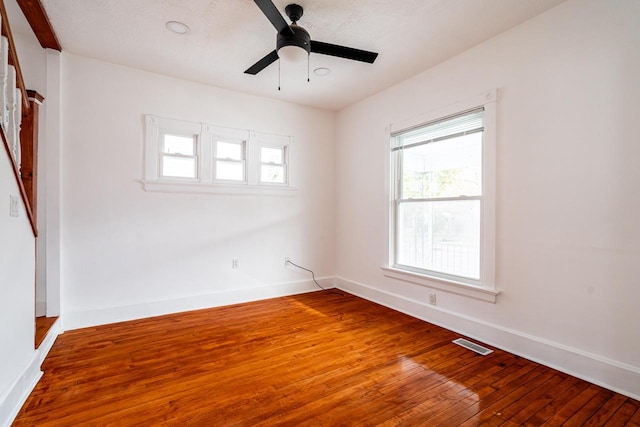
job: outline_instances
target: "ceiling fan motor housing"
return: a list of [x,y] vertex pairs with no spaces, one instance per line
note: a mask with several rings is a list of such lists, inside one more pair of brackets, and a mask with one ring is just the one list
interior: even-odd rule
[[293,31],[294,34],[293,37],[288,35],[277,34],[277,42],[276,46],[278,51],[285,46],[296,46],[301,48],[305,50],[309,55],[311,47],[310,39],[311,41],[310,35],[304,28],[294,24],[289,26]]

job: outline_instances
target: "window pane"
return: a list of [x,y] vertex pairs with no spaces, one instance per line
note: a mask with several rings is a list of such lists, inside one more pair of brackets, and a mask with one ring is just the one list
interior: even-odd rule
[[243,156],[242,143],[232,143],[228,142],[218,141],[216,144],[216,158],[222,159],[243,160]]
[[283,154],[284,148],[273,148],[261,147],[261,163],[269,163],[282,164],[284,163],[283,158]]
[[162,159],[162,176],[169,177],[173,177],[196,178],[196,159],[193,157],[177,157],[166,155],[164,155]]
[[436,121],[436,122],[423,126],[417,129],[404,132],[396,137],[394,143],[394,147],[403,146],[429,141],[461,133],[469,133],[483,129],[483,124],[484,110],[477,110],[472,112],[463,114],[458,116]]
[[480,200],[462,200],[460,201],[432,202],[407,202],[399,204],[397,238],[397,263],[417,268],[466,277],[479,280],[480,266]]
[[244,181],[244,164],[241,162],[236,162],[216,161],[216,179],[240,181]]
[[194,149],[195,146],[193,137],[174,135],[165,134],[163,144],[163,152],[169,154],[179,154],[192,156],[195,154]]
[[284,167],[282,166],[265,165],[261,165],[261,182],[272,183],[284,183]]
[[481,165],[482,161],[482,132],[417,146],[402,150],[403,161],[402,168],[403,198],[423,198],[469,196],[481,195],[482,187]]

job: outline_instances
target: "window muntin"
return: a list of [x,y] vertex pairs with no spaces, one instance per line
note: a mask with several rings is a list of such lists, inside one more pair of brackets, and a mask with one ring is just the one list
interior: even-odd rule
[[246,181],[245,161],[246,145],[245,141],[226,141],[218,140],[215,144],[215,180],[237,181],[241,182]]
[[395,156],[395,181],[397,186],[394,203],[394,267],[475,283],[481,279],[481,248],[482,182],[482,141],[483,131],[482,110],[475,110],[431,123],[393,135],[392,150]]
[[286,158],[287,150],[286,146],[278,147],[261,146],[260,149],[260,182],[272,184],[286,184]]
[[167,133],[163,133],[162,138],[160,162],[160,176],[171,178],[188,178],[192,179],[197,178],[197,135],[182,135]]

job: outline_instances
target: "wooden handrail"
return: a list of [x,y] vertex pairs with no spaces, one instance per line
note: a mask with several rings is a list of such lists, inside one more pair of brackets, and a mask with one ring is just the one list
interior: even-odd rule
[[[17,54],[5,6],[3,0],[0,0],[0,13],[2,21],[2,35],[7,37],[9,42],[9,63],[15,67],[16,73],[16,85],[22,94],[22,112],[23,116],[31,114],[31,107],[29,97],[25,85]],[[19,189],[20,193],[34,236],[37,237],[38,233],[35,215],[22,179],[19,166],[14,159],[6,131],[3,126],[0,126],[0,133],[6,153],[12,166],[12,171]]]

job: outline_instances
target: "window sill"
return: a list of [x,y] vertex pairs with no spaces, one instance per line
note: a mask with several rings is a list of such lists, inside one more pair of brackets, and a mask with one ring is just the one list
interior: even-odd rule
[[141,180],[144,190],[151,192],[178,193],[224,194],[235,195],[279,196],[295,196],[298,188],[285,186],[267,185],[229,184],[170,181]]
[[489,289],[435,277],[411,272],[394,268],[382,266],[383,274],[387,277],[436,289],[492,303],[496,303],[500,291],[496,289]]

